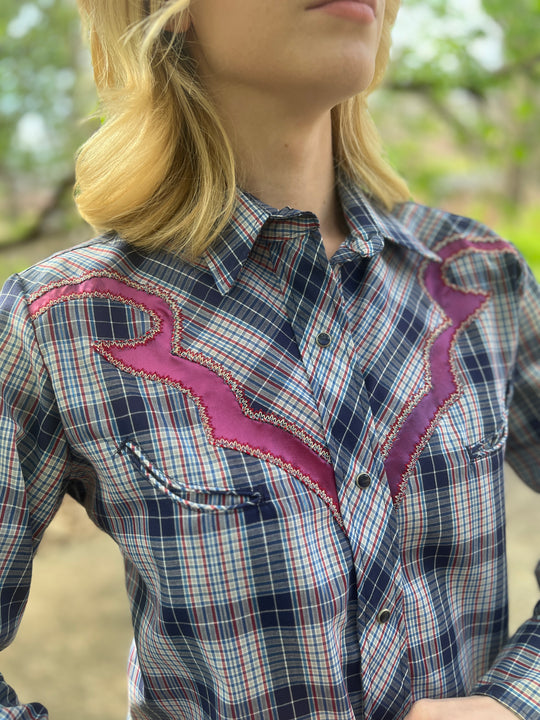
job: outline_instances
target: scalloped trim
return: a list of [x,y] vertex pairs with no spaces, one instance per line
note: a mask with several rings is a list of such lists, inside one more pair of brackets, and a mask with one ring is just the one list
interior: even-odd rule
[[[153,284],[137,282],[113,272],[95,272],[67,280],[55,281],[30,297],[30,312],[34,319],[56,305],[73,299],[103,297],[123,303],[148,313],[151,319],[151,328],[139,338],[119,341],[95,340],[92,347],[109,362],[124,372],[175,387],[195,401],[207,439],[213,445],[243,452],[276,465],[298,479],[327,504],[339,525],[343,528],[332,465],[327,449],[291,422],[272,413],[256,412],[252,410],[238,381],[219,363],[205,355],[184,349],[181,345],[182,319],[178,306],[172,294]],[[269,425],[264,430],[262,424]],[[278,452],[277,447],[285,449]]]
[[[37,317],[55,304],[82,297],[104,297],[126,303],[149,314],[159,327],[152,327],[147,334],[150,341],[161,329],[161,321],[158,315],[145,304],[140,304],[122,295],[115,295],[107,290],[99,292],[93,291],[89,294],[83,291],[75,290],[71,293],[65,292],[65,288],[82,285],[89,281],[101,278],[111,279],[142,293],[159,297],[167,303],[173,312],[174,319],[171,346],[174,354],[207,367],[220,377],[228,384],[246,416],[252,419],[279,427],[297,437],[330,464],[331,456],[326,447],[293,423],[270,412],[253,411],[239,382],[218,362],[200,353],[183,349],[181,345],[182,325],[181,314],[177,306],[177,300],[172,293],[153,283],[138,283],[116,272],[95,271],[78,277],[51,282],[38,291],[29,296],[30,311],[33,317]],[[139,345],[143,339],[142,337],[134,341],[115,341],[115,345]],[[44,296],[51,299],[43,303]]]
[[[455,346],[459,336],[481,313],[492,294],[475,289],[464,289],[449,281],[446,276],[446,270],[450,262],[469,254],[501,252],[518,254],[512,246],[500,239],[473,241],[459,235],[452,235],[434,249],[442,259],[442,264],[426,261],[422,263],[419,273],[419,281],[423,289],[440,309],[445,320],[428,338],[423,354],[425,383],[423,388],[408,401],[389,431],[382,444],[382,449],[390,490],[395,504],[399,504],[406,491],[407,481],[414,469],[419,456],[433,434],[442,416],[464,394],[464,387],[458,372]],[[441,395],[439,391],[440,386],[445,388]],[[434,375],[437,379],[437,386],[433,380]]]

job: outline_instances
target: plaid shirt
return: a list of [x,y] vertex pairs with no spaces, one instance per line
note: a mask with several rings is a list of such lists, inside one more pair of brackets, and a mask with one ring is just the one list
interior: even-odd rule
[[[503,484],[504,453],[524,480],[539,490],[539,289],[516,250],[476,222],[409,203],[389,215],[374,210],[354,188],[339,190],[350,235],[329,263],[314,214],[287,209],[278,212],[243,194],[230,227],[201,261],[190,265],[169,254],[143,255],[111,235],[59,254],[11,280],[3,291],[0,336],[3,387],[0,447],[0,517],[1,643],[11,641],[27,598],[33,555],[66,491],[84,503],[91,518],[117,542],[125,559],[135,638],[129,662],[130,717],[134,720],[301,719],[324,720],[399,720],[415,700],[481,693],[498,699],[523,718],[538,720],[540,709],[540,612],[508,641]],[[24,720],[47,717],[41,704],[21,705],[8,685],[0,682],[1,717]]]

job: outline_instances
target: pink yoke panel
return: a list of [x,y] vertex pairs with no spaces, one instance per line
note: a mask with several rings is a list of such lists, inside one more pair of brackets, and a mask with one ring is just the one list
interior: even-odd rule
[[[218,446],[232,448],[274,463],[299,479],[327,503],[336,519],[341,524],[338,500],[333,469],[329,462],[297,436],[275,424],[279,419],[268,413],[262,420],[249,416],[250,410],[246,402],[241,402],[229,383],[223,378],[229,375],[210,358],[184,351],[180,345],[181,323],[180,311],[170,297],[156,289],[154,293],[119,276],[92,276],[81,281],[52,286],[31,302],[30,309],[33,316],[39,315],[52,306],[72,299],[96,297],[104,297],[137,307],[151,315],[153,323],[152,329],[142,337],[127,341],[94,340],[93,348],[103,357],[123,371],[177,387],[196,401],[209,441]],[[317,449],[317,443],[313,440],[312,446]]]

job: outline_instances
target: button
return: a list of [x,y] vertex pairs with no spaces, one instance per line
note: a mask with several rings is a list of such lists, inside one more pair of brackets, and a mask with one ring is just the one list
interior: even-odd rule
[[331,343],[331,337],[328,333],[324,333],[324,332],[317,335],[316,340],[317,344],[322,348],[324,348],[328,347]]
[[361,473],[356,477],[355,482],[356,486],[361,489],[365,489],[369,487],[371,483],[371,478],[369,474],[365,473]]
[[379,612],[377,619],[378,623],[383,624],[387,623],[389,620],[391,616],[391,611],[388,609],[384,609]]

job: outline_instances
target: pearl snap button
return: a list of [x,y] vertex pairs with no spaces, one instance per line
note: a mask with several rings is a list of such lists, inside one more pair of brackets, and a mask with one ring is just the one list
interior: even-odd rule
[[324,332],[317,335],[316,340],[317,344],[322,348],[324,348],[328,347],[331,343],[331,337],[328,333],[324,333]]
[[379,612],[377,619],[378,623],[383,624],[387,623],[390,619],[391,613],[389,609],[384,609]]
[[369,474],[365,473],[361,473],[356,477],[355,482],[356,486],[360,489],[365,489],[369,487],[371,483],[371,478]]

